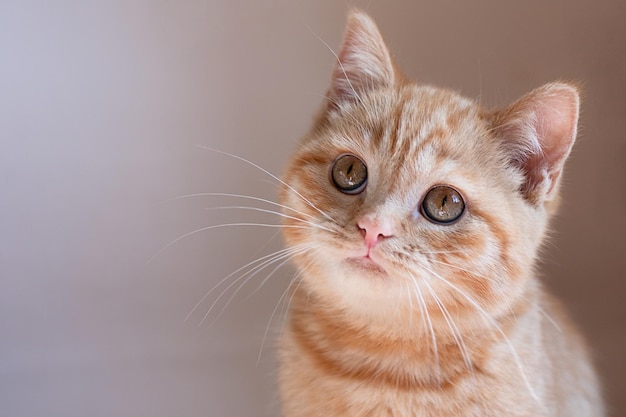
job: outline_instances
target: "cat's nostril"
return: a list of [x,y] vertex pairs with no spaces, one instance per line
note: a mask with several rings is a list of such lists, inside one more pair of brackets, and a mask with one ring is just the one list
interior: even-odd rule
[[389,222],[385,221],[377,221],[366,219],[368,220],[362,220],[358,222],[357,226],[360,232],[369,248],[373,247],[381,241],[386,238],[392,237],[393,235],[391,226]]

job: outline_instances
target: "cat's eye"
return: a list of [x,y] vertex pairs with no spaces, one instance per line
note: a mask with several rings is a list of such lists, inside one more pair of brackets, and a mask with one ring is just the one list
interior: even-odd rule
[[357,194],[363,191],[367,183],[367,168],[364,162],[356,156],[351,154],[342,154],[333,162],[330,174],[333,185],[340,191],[347,194]]
[[465,204],[460,192],[449,186],[440,185],[430,189],[424,198],[422,205],[423,213],[430,221],[441,224],[449,224],[459,219],[464,212],[465,208]]

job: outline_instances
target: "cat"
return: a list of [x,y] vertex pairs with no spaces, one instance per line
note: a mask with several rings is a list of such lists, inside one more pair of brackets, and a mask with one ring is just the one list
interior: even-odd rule
[[283,417],[512,416],[604,416],[599,384],[582,337],[557,302],[542,287],[535,275],[537,254],[546,233],[548,220],[557,209],[559,184],[563,168],[576,137],[580,90],[573,83],[555,82],[537,88],[502,110],[488,110],[454,92],[408,81],[396,67],[376,25],[366,13],[356,10],[351,12],[325,104],[287,166],[280,196],[285,215],[283,237],[293,252],[299,276],[291,296],[288,323],[280,339],[279,383]]

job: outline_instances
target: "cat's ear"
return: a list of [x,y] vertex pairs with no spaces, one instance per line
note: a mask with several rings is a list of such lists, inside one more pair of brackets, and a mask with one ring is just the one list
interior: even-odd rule
[[510,161],[524,172],[525,178],[521,191],[526,199],[533,204],[550,202],[556,199],[558,192],[558,187],[564,163],[570,153],[576,137],[580,98],[578,86],[567,83],[549,83],[532,91],[505,109],[494,113],[492,119],[492,127],[498,138],[502,140]]
[[363,94],[371,90],[394,84],[396,76],[396,71],[389,52],[375,23],[367,14],[358,10],[352,10],[349,15],[348,21],[342,45],[337,57],[337,62],[333,72],[331,86],[329,90],[329,98],[334,105],[339,105],[343,102],[358,99]]

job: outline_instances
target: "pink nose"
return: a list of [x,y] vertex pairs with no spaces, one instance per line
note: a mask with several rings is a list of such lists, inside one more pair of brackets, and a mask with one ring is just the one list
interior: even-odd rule
[[366,217],[358,221],[357,225],[367,245],[370,249],[376,246],[381,241],[386,238],[393,236],[392,224],[388,221],[383,219],[374,219]]

